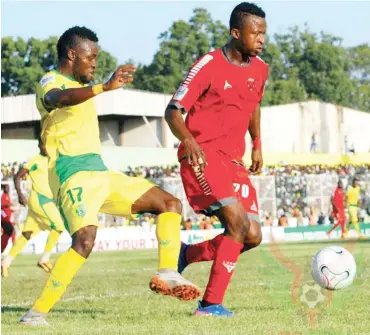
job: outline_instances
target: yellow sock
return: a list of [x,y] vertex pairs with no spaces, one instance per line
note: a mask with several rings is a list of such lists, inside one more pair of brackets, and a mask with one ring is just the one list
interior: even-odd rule
[[51,252],[56,245],[58,241],[60,234],[61,233],[55,230],[51,230],[48,237],[45,247],[44,251],[47,252]]
[[360,228],[359,230],[358,222],[352,222],[353,225],[355,230],[356,230],[356,231],[359,237],[361,235]]
[[49,311],[61,297],[64,293],[67,287],[79,269],[83,264],[87,260],[71,248],[58,259],[45,285],[41,295],[32,308],[35,311],[42,313],[48,313]]
[[180,250],[180,227],[182,218],[180,214],[171,212],[166,212],[168,213],[163,213],[158,216],[157,221],[156,234],[158,242],[159,260],[159,269],[173,269],[177,271],[177,267]]
[[10,251],[9,252],[9,256],[12,256],[10,257],[15,258],[23,249],[27,243],[28,241],[23,235],[22,233],[15,241]]

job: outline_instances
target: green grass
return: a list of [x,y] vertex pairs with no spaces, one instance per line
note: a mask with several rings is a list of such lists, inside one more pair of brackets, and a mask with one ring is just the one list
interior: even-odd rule
[[[356,258],[358,269],[356,280],[350,288],[330,294],[324,290],[326,309],[323,304],[317,306],[316,320],[310,321],[309,316],[313,314],[307,306],[300,301],[303,284],[311,281],[310,270],[310,259],[318,249],[329,244],[290,244],[280,245],[275,248],[265,245],[242,256],[238,264],[225,300],[225,306],[235,311],[238,315],[231,319],[197,318],[191,315],[196,306],[195,302],[181,302],[168,297],[157,296],[149,290],[148,283],[155,270],[157,259],[157,250],[94,253],[78,274],[68,289],[63,300],[57,304],[48,317],[51,327],[47,328],[29,328],[17,324],[18,319],[31,305],[40,292],[47,275],[35,266],[37,260],[37,256],[20,256],[13,263],[9,277],[2,281],[2,334],[80,334],[84,335],[137,334],[216,334],[291,335],[304,334],[343,335],[370,334],[369,300],[370,288],[370,242],[366,241],[354,244],[338,243],[352,251]],[[185,277],[205,288],[211,263],[199,263],[190,266],[184,273]],[[307,296],[307,300],[313,300],[315,293],[311,291]],[[294,267],[295,275],[288,267]],[[283,259],[284,265],[279,263]]]

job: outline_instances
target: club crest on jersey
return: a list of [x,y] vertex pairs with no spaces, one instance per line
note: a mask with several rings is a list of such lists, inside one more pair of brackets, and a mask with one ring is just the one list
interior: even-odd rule
[[55,82],[56,79],[54,74],[49,74],[51,75],[48,75],[42,78],[40,82],[42,88],[46,86],[46,85],[50,83]]
[[223,261],[222,265],[227,269],[228,273],[231,273],[234,269],[236,265],[236,263],[227,261]]
[[188,91],[188,87],[187,87],[183,85],[181,85],[176,92],[173,99],[179,101],[180,101],[184,98]]
[[254,91],[255,89],[255,82],[253,78],[248,78],[247,83],[247,85],[250,91]]

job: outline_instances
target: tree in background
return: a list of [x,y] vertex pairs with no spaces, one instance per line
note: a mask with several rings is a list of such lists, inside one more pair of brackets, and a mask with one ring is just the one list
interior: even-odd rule
[[157,92],[161,92],[169,94],[173,94],[191,66],[199,57],[207,52],[223,45],[228,37],[228,29],[219,21],[214,22],[207,10],[198,7],[188,22],[182,20],[174,22],[172,26],[165,32],[160,35],[160,49],[154,56],[152,63],[147,66],[139,65],[135,75],[134,84],[135,88]]
[[[317,34],[310,32],[307,25],[302,31],[293,26],[286,34],[277,34],[267,37],[265,49],[261,56],[270,66],[270,74],[262,105],[275,105],[315,99],[370,112],[370,47],[366,44],[348,48],[343,47],[341,38],[323,33]],[[196,8],[188,21],[179,20],[174,22],[169,29],[159,36],[160,46],[150,65],[138,65],[134,82],[129,87],[150,91],[173,94],[193,63],[204,54],[225,44],[229,35],[228,28],[219,21],[214,21],[206,9]],[[53,36],[46,40],[31,39],[27,41],[5,37],[2,41],[2,68],[1,79],[2,95],[23,94],[33,93],[37,82],[45,72],[53,68],[57,60],[56,46],[57,38]],[[102,50],[98,60],[98,69],[96,75],[96,82],[102,82],[116,68],[116,59]]]
[[[363,45],[352,48],[344,48],[340,38],[325,33],[317,34],[310,32],[306,24],[305,30],[301,31],[297,27],[293,27],[285,34],[275,34],[272,38],[267,37],[265,49],[261,56],[270,66],[270,74],[262,104],[267,105],[285,104],[310,99],[316,99],[370,112],[370,45]],[[228,28],[219,21],[214,22],[209,14],[205,9],[197,8],[188,22],[180,20],[173,23],[169,30],[160,35],[160,48],[149,65],[139,65],[134,82],[135,88],[152,91],[173,94],[195,60],[207,52],[225,44],[228,38]]]
[[[46,72],[54,69],[57,63],[57,50],[56,48],[58,37],[51,37],[45,40],[30,38],[27,42],[21,38],[14,39],[11,37],[2,37],[1,64],[1,82],[2,96],[27,94],[31,94],[35,92],[35,88],[37,83]],[[103,50],[99,53],[97,71],[95,76],[97,82],[101,82],[109,76],[116,67],[117,63],[116,59],[107,52]]]

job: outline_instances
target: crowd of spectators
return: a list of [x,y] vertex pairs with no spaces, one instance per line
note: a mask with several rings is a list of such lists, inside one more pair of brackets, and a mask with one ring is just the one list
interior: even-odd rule
[[[333,223],[333,219],[329,214],[329,210],[325,213],[320,211],[317,202],[324,195],[329,203],[339,176],[343,181],[345,187],[350,184],[354,176],[361,180],[361,204],[359,212],[360,222],[369,219],[370,213],[370,164],[366,165],[352,166],[338,165],[334,166],[322,165],[311,165],[307,166],[293,165],[285,165],[265,166],[261,176],[273,176],[275,180],[276,213],[272,214],[261,206],[261,215],[264,225],[278,225],[282,226],[295,225],[312,225]],[[180,171],[178,164],[171,166],[153,166],[149,167],[143,166],[133,168],[129,167],[123,171],[127,175],[155,180],[157,179],[179,177]],[[208,218],[204,216],[193,216],[184,220],[183,229],[212,229],[221,226],[216,217]],[[154,220],[152,216],[142,216],[134,220],[118,220],[114,218],[105,218],[105,225],[147,225]],[[2,164],[1,171],[2,180],[11,180],[23,163],[12,163],[8,164]],[[263,187],[259,192],[264,192]],[[319,190],[320,194],[314,193]]]

